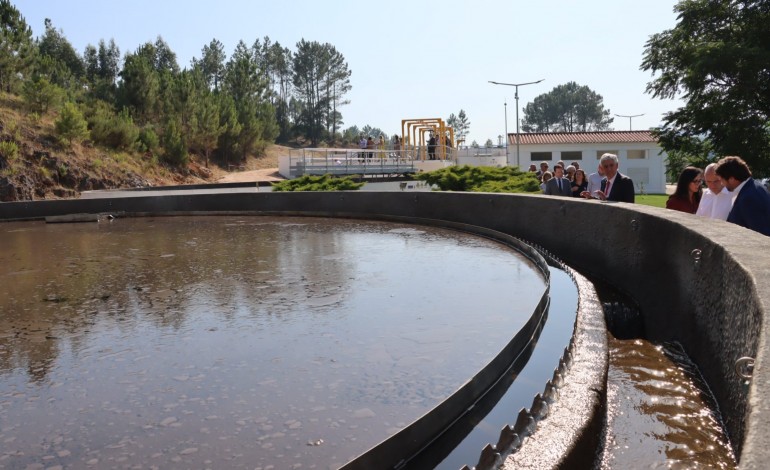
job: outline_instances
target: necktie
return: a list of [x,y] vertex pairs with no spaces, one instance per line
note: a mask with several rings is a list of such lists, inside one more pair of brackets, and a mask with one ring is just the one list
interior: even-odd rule
[[607,185],[606,183],[605,191],[604,192],[606,197],[609,197],[610,192],[611,184],[610,180],[607,180]]
[[557,182],[559,189],[560,193],[562,190],[562,185],[561,178],[560,178],[556,180],[558,181]]

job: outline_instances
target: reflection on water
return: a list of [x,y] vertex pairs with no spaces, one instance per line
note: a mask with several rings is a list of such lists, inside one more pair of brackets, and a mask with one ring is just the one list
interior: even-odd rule
[[[577,286],[566,272],[554,267],[550,267],[550,302],[546,320],[531,352],[531,357],[526,358],[522,368],[518,365],[503,382],[508,382],[509,386],[487,414],[481,417],[472,417],[474,426],[472,430],[439,464],[423,465],[421,460],[414,465],[410,462],[407,468],[430,468],[434,467],[438,470],[457,470],[466,465],[471,468],[477,463],[481,450],[489,443],[496,443],[499,439],[501,430],[507,425],[513,425],[520,410],[529,409],[536,394],[543,392],[544,383],[551,379],[566,346],[569,342],[572,335],[578,303]],[[474,411],[484,406],[479,402]]]
[[677,345],[657,346],[645,340],[618,340],[610,337],[610,366],[608,376],[607,438],[600,468],[607,469],[642,468],[714,468],[729,469],[738,467],[722,425],[715,413],[712,400],[704,394],[698,371]]
[[546,288],[543,280],[520,255],[487,240],[440,229],[386,223],[300,218],[182,217],[149,219],[120,219],[109,223],[66,225],[7,223],[0,230],[0,468],[44,466],[240,468],[325,468],[338,466],[419,417],[462,384],[499,351],[525,321]]

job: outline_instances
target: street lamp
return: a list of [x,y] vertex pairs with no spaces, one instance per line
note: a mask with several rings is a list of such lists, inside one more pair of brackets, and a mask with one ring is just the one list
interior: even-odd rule
[[507,98],[504,102],[505,116],[505,156],[506,166],[509,166],[508,140],[507,118]]
[[629,118],[629,131],[633,130],[632,129],[632,118],[637,117],[644,116],[644,112],[643,114],[633,115],[622,115],[614,114],[615,116],[625,118]]
[[[515,87],[516,115],[516,166],[519,166],[520,162],[520,151],[519,147],[520,143],[519,130],[519,108],[518,101],[519,97],[518,92],[518,87],[527,85],[536,84],[545,80],[543,79],[538,80],[538,81],[514,84],[510,83],[504,83],[500,82],[490,81],[488,82],[496,85],[500,85],[511,86]],[[506,122],[507,120],[507,103],[506,105]],[[507,137],[507,122],[506,124],[506,139]]]

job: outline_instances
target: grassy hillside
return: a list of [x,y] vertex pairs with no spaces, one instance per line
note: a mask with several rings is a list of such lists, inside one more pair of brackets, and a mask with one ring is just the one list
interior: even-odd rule
[[[78,197],[80,192],[90,190],[215,182],[228,172],[212,163],[205,169],[202,159],[191,155],[191,163],[182,168],[169,166],[160,162],[156,156],[139,152],[117,151],[93,145],[87,141],[82,144],[62,144],[56,136],[54,122],[57,116],[52,113],[39,116],[26,110],[20,97],[0,92],[0,201],[50,199]],[[274,149],[268,147],[267,158],[250,158],[244,165],[248,170],[278,166]]]

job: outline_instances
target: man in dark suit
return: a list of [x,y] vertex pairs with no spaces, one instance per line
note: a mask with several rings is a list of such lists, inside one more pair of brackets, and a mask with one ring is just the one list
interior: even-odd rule
[[632,179],[618,172],[618,159],[617,155],[609,153],[604,153],[601,157],[599,166],[604,173],[604,177],[601,181],[601,188],[592,193],[588,191],[583,191],[580,195],[585,198],[594,198],[613,201],[635,203],[635,189]]
[[722,181],[724,186],[732,193],[736,194],[731,208],[726,221],[734,223],[766,235],[770,237],[770,194],[761,183],[753,179],[748,165],[738,156],[728,156],[719,160],[716,169],[716,173]]
[[544,192],[544,194],[568,197],[572,197],[571,184],[569,179],[564,176],[564,168],[560,165],[557,164],[554,168],[554,177],[547,181]]
[[618,159],[617,155],[609,153],[604,153],[600,160],[600,164],[605,173],[605,177],[601,183],[601,189],[596,191],[596,195],[599,199],[613,201],[635,203],[635,189],[632,179],[622,174],[618,170]]

